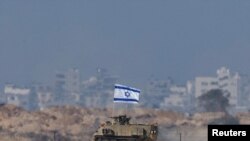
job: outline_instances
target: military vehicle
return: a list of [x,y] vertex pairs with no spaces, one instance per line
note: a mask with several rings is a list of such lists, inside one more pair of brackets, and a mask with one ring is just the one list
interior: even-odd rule
[[156,141],[157,139],[158,132],[158,128],[157,124],[131,124],[130,121],[131,118],[126,116],[127,115],[120,115],[115,117],[110,117],[114,120],[110,121],[106,121],[106,123],[101,125],[95,133],[94,132],[93,139],[91,140],[96,141]]

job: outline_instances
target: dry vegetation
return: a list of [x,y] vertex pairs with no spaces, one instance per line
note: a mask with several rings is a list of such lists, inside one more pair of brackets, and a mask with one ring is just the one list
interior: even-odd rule
[[[90,141],[91,136],[101,123],[105,122],[111,114],[111,110],[103,109],[89,109],[71,106],[53,107],[40,111],[29,112],[20,108],[10,105],[2,105],[0,108],[0,140],[9,141],[45,141],[53,140],[55,138],[61,141]],[[132,122],[143,123],[158,123],[160,130],[159,141],[172,140],[179,140],[180,134],[181,132],[181,137],[186,141],[206,141],[207,139],[206,135],[207,133],[206,125],[210,122],[217,119],[222,119],[227,115],[223,113],[198,113],[188,117],[176,112],[137,108],[130,111],[130,113],[137,113],[132,117]],[[242,124],[250,123],[249,113],[242,113],[235,116]]]

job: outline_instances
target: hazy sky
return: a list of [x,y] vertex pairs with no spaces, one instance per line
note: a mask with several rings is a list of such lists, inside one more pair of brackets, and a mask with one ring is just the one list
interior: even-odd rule
[[249,63],[250,59],[250,0],[39,0],[0,0],[0,85],[9,82],[20,84],[27,84],[32,81],[43,82],[50,80],[56,70],[65,70],[72,67],[77,68],[81,71],[83,78],[86,79],[95,73],[97,67],[105,68],[112,74],[120,76],[120,82],[128,84],[139,85],[144,82],[152,75],[160,79],[166,79],[169,75],[174,79],[176,83],[183,83],[199,75],[213,75],[218,67],[227,66],[233,71],[249,74],[250,67]]

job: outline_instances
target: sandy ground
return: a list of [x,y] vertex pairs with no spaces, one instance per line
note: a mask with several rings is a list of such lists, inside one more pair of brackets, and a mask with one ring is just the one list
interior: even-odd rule
[[[0,108],[0,141],[51,141],[55,139],[62,141],[90,141],[93,134],[100,124],[105,122],[111,114],[112,111],[107,109],[89,109],[85,108],[68,106],[58,107],[53,107],[40,111],[30,112],[14,106],[12,105],[2,105]],[[158,141],[207,141],[207,124],[212,121],[218,119],[223,119],[226,113],[198,113],[188,117],[180,113],[159,110],[147,109],[138,109],[130,112],[135,116],[131,120],[132,122],[136,121],[138,123],[158,123],[159,127],[159,132]],[[250,123],[250,113],[242,113],[235,116],[236,119],[240,121],[241,124],[245,124]]]

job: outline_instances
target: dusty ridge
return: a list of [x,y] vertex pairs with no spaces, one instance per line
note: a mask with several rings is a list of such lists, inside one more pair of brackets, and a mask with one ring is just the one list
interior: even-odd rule
[[[57,106],[48,108],[41,111],[36,111],[30,112],[18,107],[11,105],[0,105],[0,140],[9,141],[13,141],[17,140],[22,141],[30,141],[34,140],[38,141],[51,140],[55,137],[57,140],[78,141],[89,141],[92,135],[101,123],[105,122],[111,114],[111,109],[91,109],[73,106]],[[133,114],[132,122],[141,123],[158,123],[160,130],[159,141],[169,139],[178,139],[179,137],[178,132],[182,132],[182,136],[193,140],[193,141],[202,139],[206,140],[206,125],[210,122],[216,119],[220,119],[226,116],[224,113],[198,113],[188,117],[180,113],[169,111],[136,108],[129,112]],[[249,113],[241,113],[235,117],[244,123],[250,123]]]

